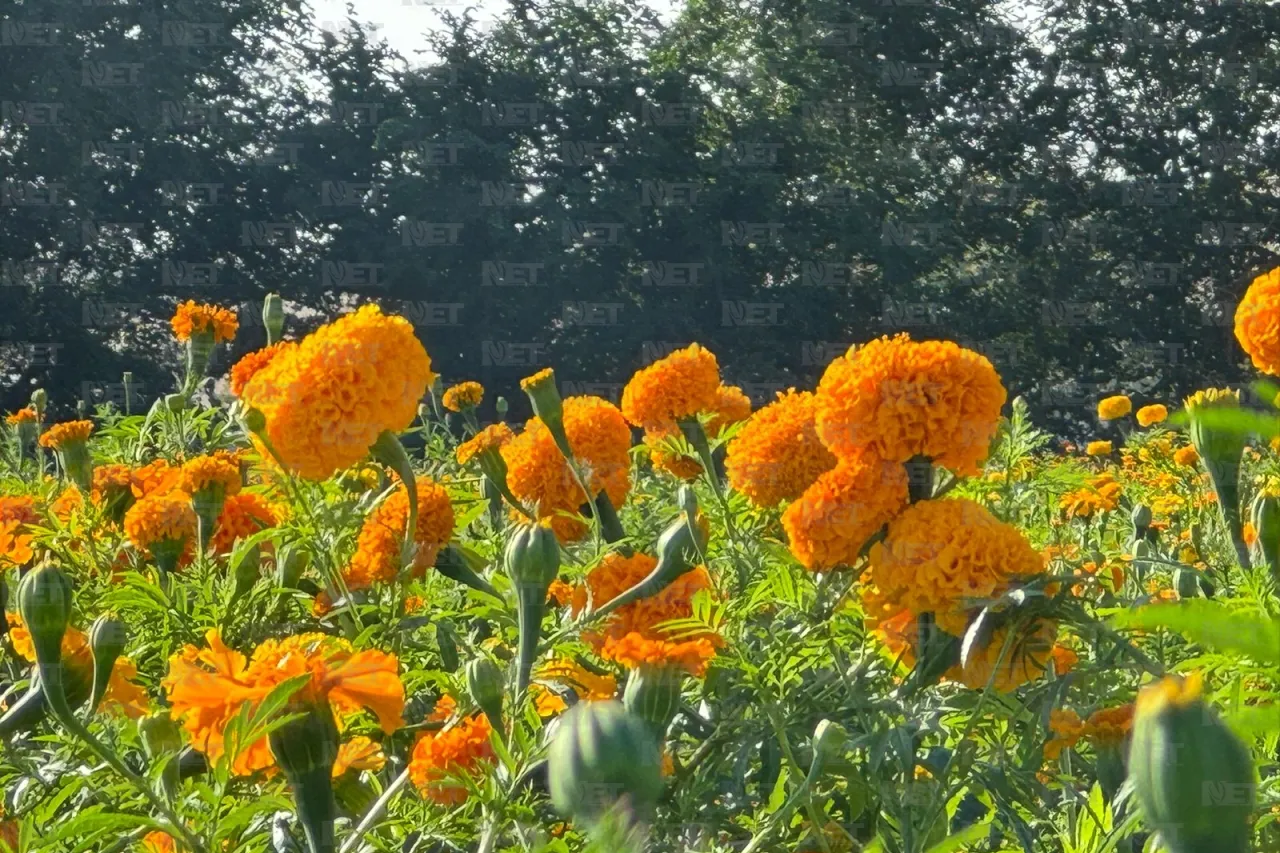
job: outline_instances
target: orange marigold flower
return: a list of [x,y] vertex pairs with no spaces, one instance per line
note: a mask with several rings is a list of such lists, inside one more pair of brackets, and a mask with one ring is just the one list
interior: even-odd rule
[[410,777],[423,797],[441,805],[454,806],[465,802],[469,793],[464,785],[449,778],[465,774],[473,774],[495,759],[490,739],[491,727],[486,715],[478,715],[460,720],[452,726],[436,732],[424,732],[415,743],[409,766]]
[[755,413],[728,445],[725,466],[730,484],[759,507],[772,507],[783,501],[796,499],[823,474],[835,467],[837,459],[817,437],[815,397],[811,392],[797,392],[794,388],[778,395],[778,399]]
[[224,496],[230,496],[238,493],[242,485],[242,480],[238,460],[229,453],[220,450],[211,455],[198,456],[182,464],[178,488],[191,496],[205,489],[221,489]]
[[0,496],[0,521],[17,521],[24,525],[36,523],[40,520],[40,515],[37,509],[34,497],[27,495],[17,495],[15,496]]
[[82,508],[84,504],[83,496],[77,486],[69,483],[60,493],[56,499],[49,506],[49,512],[56,518],[65,523],[69,522],[73,513],[77,510]]
[[1064,675],[1073,670],[1079,661],[1079,656],[1075,651],[1068,647],[1059,644],[1055,644],[1050,653],[1054,664],[1055,673],[1058,677]]
[[133,472],[129,465],[117,463],[94,466],[92,477],[91,498],[95,504],[99,504],[112,501],[124,494],[131,494],[133,485]]
[[[294,699],[317,704],[326,702],[341,719],[366,708],[374,713],[383,731],[390,734],[403,724],[404,689],[399,677],[397,657],[375,650],[354,651],[345,639],[314,633],[263,641],[249,658],[225,646],[217,628],[206,633],[207,649],[188,645],[169,660],[169,673],[161,683],[168,695],[174,718],[182,721],[194,747],[215,761],[223,755],[225,728],[247,702],[253,708],[282,682],[309,672],[311,679]],[[240,776],[275,765],[265,736],[242,752],[232,768]]]
[[678,667],[697,677],[704,676],[708,662],[716,655],[716,644],[710,637],[704,637],[676,642],[665,640],[648,638],[637,632],[631,632],[620,638],[608,638],[600,652],[604,658],[616,661],[630,668],[651,667]]
[[237,397],[241,397],[245,387],[252,378],[264,368],[280,353],[297,346],[296,342],[290,341],[278,341],[278,342],[248,353],[243,356],[232,366],[229,376],[231,393]]
[[1000,521],[981,505],[964,497],[922,501],[909,506],[890,523],[885,540],[871,547],[868,577],[880,598],[895,611],[903,606],[915,614],[933,613],[939,628],[955,636],[963,636],[968,620],[968,609],[976,603],[1002,593],[1014,579],[1042,573],[1043,559],[1017,528]]
[[319,480],[361,461],[382,432],[402,432],[415,419],[419,400],[434,377],[429,357],[406,319],[382,314],[378,306],[368,305],[316,330],[296,347],[282,350],[244,386],[241,398],[264,414],[266,436],[285,465],[307,479]]
[[825,444],[839,457],[853,457],[868,447],[887,462],[904,462],[920,454],[959,475],[975,475],[996,430],[1007,393],[989,359],[949,341],[914,342],[904,333],[891,338],[887,336],[856,348],[830,363],[817,389],[817,433]]
[[385,766],[386,758],[381,746],[365,736],[357,736],[340,745],[331,776],[336,779],[349,770],[378,772]]
[[1121,706],[1099,710],[1090,715],[1084,727],[1084,734],[1097,748],[1115,747],[1123,743],[1132,730],[1135,707],[1133,703]]
[[1101,440],[1089,441],[1086,448],[1086,454],[1090,456],[1107,456],[1113,453],[1113,446],[1111,441]]
[[6,416],[6,423],[11,426],[18,426],[24,423],[33,423],[38,420],[38,414],[33,406],[27,406],[12,413]]
[[[136,719],[150,713],[149,700],[144,690],[136,683],[137,669],[131,658],[122,655],[116,661],[108,682],[101,709]],[[68,693],[83,697],[82,701],[88,698],[92,687],[94,667],[92,654],[87,636],[75,627],[69,625],[62,639],[61,652]],[[19,656],[32,663],[36,661],[35,647],[30,632],[19,614],[8,613],[9,634],[14,650]]]
[[672,441],[683,436],[678,424],[672,423],[651,425],[645,430],[644,443],[649,449],[651,462],[655,469],[664,471],[680,479],[692,480],[701,475],[703,468],[701,464],[696,458],[680,453]]
[[1097,410],[1098,416],[1101,420],[1114,420],[1128,415],[1132,410],[1132,401],[1127,395],[1115,395],[1103,399],[1098,404]]
[[1199,455],[1194,446],[1188,445],[1175,451],[1173,455],[1173,459],[1176,464],[1180,466],[1195,466],[1199,460]]
[[505,422],[498,422],[483,429],[470,439],[459,445],[456,450],[456,459],[460,465],[465,465],[488,450],[499,450],[516,436]]
[[[356,552],[342,573],[350,589],[363,589],[376,582],[394,580],[400,569],[400,552],[409,515],[408,494],[403,485],[366,517],[358,538]],[[452,539],[455,518],[448,492],[427,476],[417,478],[418,514],[415,542],[417,546],[412,571],[418,575],[435,563],[438,553]]]
[[478,406],[484,397],[484,389],[481,383],[473,381],[465,381],[452,386],[444,391],[442,398],[442,403],[446,409],[455,412],[460,412]]
[[264,529],[276,526],[279,522],[279,518],[269,502],[259,494],[242,492],[226,498],[216,523],[215,531],[210,540],[210,546],[216,554],[229,554],[233,549],[237,539],[246,539]]
[[567,709],[567,703],[558,693],[546,687],[547,683],[571,689],[580,701],[606,700],[616,698],[618,687],[616,679],[608,673],[598,674],[587,669],[573,659],[565,658],[549,664],[540,669],[537,675],[539,683],[534,686],[534,699],[538,713],[542,716],[551,716]]
[[165,832],[157,830],[148,833],[141,839],[141,846],[143,853],[176,853],[177,849],[175,838]]
[[809,570],[823,571],[842,565],[852,565],[868,541],[908,503],[907,472],[902,464],[882,462],[869,453],[843,461],[822,475],[783,513],[782,522],[788,537],[792,554]]
[[1084,730],[1084,723],[1075,711],[1068,709],[1055,709],[1050,712],[1049,728],[1053,736],[1046,744],[1044,748],[1045,759],[1049,761],[1055,761],[1065,749],[1073,748],[1079,742]]
[[1136,412],[1136,418],[1140,426],[1146,427],[1163,422],[1168,417],[1168,412],[1167,407],[1161,404],[1155,404],[1142,407]]
[[[587,527],[576,516],[587,499],[546,426],[536,416],[528,421],[523,432],[502,446],[501,452],[508,469],[508,485],[515,498],[535,508],[538,519],[547,519],[561,541],[573,541],[585,534]],[[630,455],[631,431],[618,408],[602,398],[591,396],[575,396],[563,400],[563,426],[575,458],[584,469],[588,486],[594,494],[604,489],[615,507],[623,505],[630,487]]]
[[1033,630],[1009,640],[1010,627],[997,629],[982,652],[971,657],[966,666],[953,665],[944,678],[964,684],[969,689],[982,690],[989,685],[998,692],[1010,692],[1025,684],[1043,677],[1047,672],[1057,631],[1056,623],[1044,620]]
[[[630,633],[638,633],[651,639],[661,639],[664,634],[656,627],[663,622],[692,617],[692,599],[699,591],[712,589],[711,579],[705,567],[699,566],[682,575],[657,594],[634,602],[616,610],[601,629],[602,635],[589,631],[583,638],[599,649],[606,638],[620,638]],[[592,607],[599,607],[646,578],[657,565],[657,558],[638,552],[628,556],[612,550],[586,575],[585,584],[577,586],[573,593],[572,612],[575,617],[587,607],[589,590]]]
[[1273,375],[1280,374],[1280,266],[1253,279],[1237,308],[1234,320],[1235,335],[1244,351],[1249,354],[1255,367],[1265,373]]
[[22,522],[17,520],[0,521],[0,572],[10,565],[19,566],[24,565],[32,559],[34,555],[31,545],[34,536],[24,531]]
[[622,398],[622,412],[630,423],[646,428],[692,416],[714,408],[721,385],[717,360],[712,352],[695,343],[667,356],[636,372],[624,388]]
[[556,606],[561,607],[567,606],[573,601],[575,593],[575,588],[571,585],[557,578],[553,580],[548,590],[548,602],[553,602]]
[[141,551],[152,553],[156,545],[190,544],[196,534],[197,521],[189,495],[181,491],[169,491],[158,494],[152,494],[137,500],[125,514],[124,523],[125,532],[132,544]]
[[88,420],[78,420],[56,424],[48,428],[39,438],[39,444],[43,447],[56,450],[69,442],[78,441],[82,442],[87,440],[94,429],[93,423]]
[[168,461],[162,458],[158,458],[143,466],[134,469],[132,474],[133,480],[133,493],[136,498],[159,494],[178,488],[181,481],[181,468],[172,466]]
[[232,311],[209,304],[199,304],[190,299],[178,306],[171,320],[171,327],[176,338],[182,342],[191,338],[193,334],[209,333],[213,335],[215,343],[232,340],[238,329],[238,319]]
[[719,435],[726,426],[746,420],[751,415],[752,409],[750,398],[737,386],[721,384],[717,390],[714,401],[708,410],[712,413],[706,429],[708,435],[714,437]]

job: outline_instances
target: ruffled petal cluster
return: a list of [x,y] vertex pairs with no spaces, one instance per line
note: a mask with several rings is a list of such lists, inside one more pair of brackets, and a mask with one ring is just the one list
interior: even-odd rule
[[1235,335],[1242,348],[1250,356],[1255,367],[1265,373],[1272,375],[1280,375],[1280,266],[1253,280],[1237,308],[1234,320]]
[[48,428],[39,438],[39,444],[43,447],[56,450],[70,442],[83,442],[88,439],[94,428],[93,422],[87,420],[79,420],[56,424]]
[[663,424],[683,418],[690,417],[714,407],[721,384],[717,360],[713,353],[694,343],[667,356],[636,372],[624,388],[622,398],[622,412],[631,423],[647,429],[650,425]]
[[466,381],[447,388],[442,396],[442,405],[451,412],[460,412],[478,406],[483,399],[484,389],[480,382],[473,381]]
[[841,462],[818,478],[783,512],[782,521],[794,556],[808,569],[818,571],[853,565],[867,542],[887,523],[908,504],[908,479],[906,469],[900,464],[883,462],[872,454],[864,454]]
[[643,667],[670,667],[682,669],[696,677],[704,676],[709,661],[716,655],[716,643],[708,637],[677,641],[655,639],[633,632],[619,638],[608,638],[601,651],[602,656],[633,669]]
[[280,341],[276,343],[248,353],[240,358],[232,367],[229,374],[230,390],[237,397],[241,397],[244,389],[250,380],[269,364],[276,356],[282,352],[296,348],[296,342],[290,341]]
[[815,395],[790,389],[775,401],[756,412],[728,445],[725,467],[730,484],[758,506],[769,507],[797,498],[823,474],[835,467],[837,459],[822,443],[817,436]]
[[188,494],[180,491],[169,491],[140,498],[130,508],[124,518],[125,532],[132,544],[141,551],[151,553],[152,547],[160,543],[173,543],[190,542],[196,535],[197,519]]
[[171,320],[171,327],[176,338],[181,341],[187,341],[195,334],[208,332],[212,334],[215,342],[223,342],[233,339],[238,329],[238,319],[232,311],[209,304],[199,304],[191,299],[178,306]]
[[178,488],[191,496],[206,489],[220,490],[221,495],[229,496],[238,493],[242,485],[242,481],[239,463],[235,456],[224,451],[218,451],[213,454],[195,457],[182,464]]
[[226,498],[217,520],[214,533],[210,540],[210,546],[215,553],[220,554],[230,553],[238,539],[246,539],[262,530],[276,526],[279,522],[279,518],[271,505],[258,493],[241,492]]
[[465,465],[482,454],[490,450],[499,450],[508,442],[516,436],[505,422],[499,422],[484,428],[470,439],[459,445],[455,451],[457,460],[460,465]]
[[[401,568],[401,549],[409,516],[408,492],[402,486],[366,517],[358,537],[356,552],[342,573],[350,589],[363,589],[375,583],[394,580]],[[415,542],[417,548],[412,569],[417,575],[434,564],[439,552],[452,539],[455,517],[448,492],[427,476],[417,478],[418,514]]]
[[474,773],[495,760],[495,756],[490,739],[491,726],[486,715],[476,715],[459,720],[452,725],[437,732],[427,732],[421,735],[415,744],[410,760],[409,768],[410,778],[423,797],[439,805],[454,806],[465,802],[469,790],[461,783],[449,778]]
[[[664,634],[657,626],[664,622],[692,617],[692,599],[699,591],[712,589],[711,579],[705,567],[699,566],[679,577],[657,594],[634,602],[618,609],[607,620],[600,633],[590,632],[583,637],[599,649],[607,638],[619,638],[634,632],[652,639],[662,639]],[[627,556],[617,551],[609,552],[587,575],[584,583],[573,590],[572,612],[575,616],[587,607],[589,597],[593,607],[601,606],[646,578],[658,564],[656,558],[639,552]]]

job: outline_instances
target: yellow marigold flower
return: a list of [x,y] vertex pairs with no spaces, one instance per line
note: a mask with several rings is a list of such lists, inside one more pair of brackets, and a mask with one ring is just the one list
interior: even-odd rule
[[1102,420],[1114,420],[1129,414],[1132,409],[1132,401],[1127,395],[1116,395],[1105,398],[1099,402],[1097,409],[1098,416]]
[[228,496],[238,493],[242,485],[242,481],[239,464],[232,455],[223,451],[218,451],[211,455],[198,456],[182,464],[178,488],[191,496],[205,489],[221,489],[223,495]]
[[56,499],[49,504],[49,511],[51,515],[65,523],[69,522],[73,514],[84,506],[84,499],[78,487],[73,484],[69,484],[61,491]]
[[[356,551],[350,562],[342,571],[349,589],[363,589],[378,581],[387,582],[394,580],[400,570],[401,548],[409,515],[408,494],[403,485],[367,516],[359,534]],[[411,570],[416,576],[434,564],[439,552],[452,539],[455,518],[448,492],[427,476],[417,478],[418,516],[415,538],[417,549]]]
[[731,485],[759,507],[772,507],[783,501],[796,499],[823,474],[835,467],[836,458],[817,437],[814,394],[790,389],[775,401],[755,413],[728,445],[724,467]]
[[252,378],[265,367],[279,354],[284,351],[296,348],[296,342],[288,341],[278,341],[278,342],[248,353],[239,359],[232,367],[229,374],[230,390],[237,397],[241,397],[245,387]]
[[336,779],[349,770],[367,770],[375,772],[382,770],[386,763],[386,758],[381,746],[366,736],[357,736],[342,744],[339,748],[331,776]]
[[1090,456],[1107,456],[1113,453],[1113,446],[1111,441],[1098,440],[1088,442],[1086,449],[1086,454]]
[[907,472],[902,464],[882,462],[869,453],[842,462],[816,479],[783,513],[782,522],[789,540],[791,553],[809,570],[824,571],[840,565],[852,565],[869,539],[906,506],[908,498]]
[[466,801],[469,792],[464,785],[449,778],[467,774],[474,774],[493,762],[495,757],[490,739],[491,726],[486,716],[481,714],[460,720],[451,726],[436,732],[424,732],[415,743],[409,766],[410,778],[423,797],[441,805],[456,806]]
[[479,382],[467,381],[452,386],[445,391],[442,398],[442,402],[445,408],[454,412],[461,412],[467,409],[475,408],[483,400],[484,388]]
[[[254,708],[280,683],[308,672],[312,678],[294,699],[314,704],[327,703],[341,719],[366,707],[375,714],[383,731],[389,734],[401,726],[405,697],[396,657],[376,650],[355,651],[345,639],[314,633],[263,641],[249,658],[225,646],[217,628],[206,633],[207,649],[188,645],[170,658],[168,675],[162,681],[175,719],[181,721],[194,747],[214,761],[223,755],[225,727],[247,703]],[[276,765],[265,736],[244,750],[233,765],[233,772],[244,775]]]
[[180,491],[169,491],[158,494],[152,494],[137,500],[126,513],[124,519],[125,532],[132,544],[141,551],[154,555],[154,547],[171,547],[185,551],[196,535],[197,520],[188,494]]
[[12,413],[6,416],[6,423],[11,426],[18,426],[24,423],[33,423],[38,419],[38,415],[34,407],[27,406]]
[[[609,617],[599,632],[584,632],[583,639],[599,649],[606,638],[620,638],[630,633],[637,633],[653,639],[661,639],[664,635],[656,626],[669,621],[689,618],[693,615],[692,600],[699,591],[712,589],[711,579],[705,567],[699,566],[682,575],[657,594],[639,600],[620,608]],[[657,558],[638,552],[628,556],[612,550],[586,576],[585,583],[573,589],[572,612],[575,617],[587,607],[589,595],[593,607],[599,607],[646,578],[657,565]]]
[[246,539],[264,529],[276,526],[279,522],[278,516],[266,499],[255,493],[241,492],[226,498],[218,517],[214,533],[210,540],[210,546],[216,554],[227,554],[232,551],[237,539]]
[[406,319],[382,314],[378,306],[368,305],[316,330],[296,347],[283,350],[245,384],[241,398],[264,415],[266,436],[284,464],[305,478],[319,481],[362,460],[383,431],[404,431],[416,417],[419,400],[434,377],[428,355]]
[[1122,706],[1098,710],[1089,716],[1082,733],[1097,747],[1115,747],[1123,743],[1132,730],[1135,706],[1132,702]]
[[959,682],[974,690],[984,690],[989,683],[998,692],[1010,692],[1025,684],[1044,677],[1047,673],[1057,629],[1056,624],[1046,620],[1039,623],[1035,630],[1009,640],[1009,627],[997,629],[982,652],[970,658],[967,666],[953,666],[944,677],[948,680]]
[[1173,455],[1173,459],[1175,463],[1181,466],[1195,466],[1199,460],[1199,453],[1193,446],[1187,445],[1175,451]]
[[[120,656],[115,662],[103,699],[102,710],[136,719],[150,713],[149,700],[145,691],[136,682],[138,669],[130,657]],[[81,697],[80,701],[86,701],[91,693],[94,671],[94,664],[88,638],[83,632],[72,626],[68,626],[61,643],[63,669],[68,695]],[[36,660],[35,647],[29,630],[18,613],[5,614],[9,625],[9,634],[15,653],[33,664]]]
[[22,523],[16,520],[5,520],[0,522],[0,572],[6,570],[10,565],[21,566],[29,562],[34,556],[34,552],[31,546],[34,536],[24,532]]
[[232,340],[238,330],[238,319],[232,311],[208,304],[198,304],[191,299],[178,306],[171,321],[171,327],[176,338],[181,341],[186,341],[194,334],[209,332],[213,335],[215,343]]
[[716,654],[716,645],[711,638],[704,637],[676,642],[665,640],[647,638],[636,631],[619,638],[608,638],[601,651],[602,657],[612,660],[634,669],[644,666],[657,667],[678,667],[697,677],[704,676],[707,665]]
[[580,701],[608,700],[616,697],[618,688],[616,679],[610,674],[598,674],[587,669],[571,658],[565,658],[545,666],[538,672],[537,679],[542,684],[535,684],[535,705],[540,716],[551,716],[567,709],[567,705],[560,695],[544,686],[551,683],[571,689]]
[[[573,541],[585,534],[587,527],[575,517],[587,499],[546,426],[538,418],[530,418],[522,433],[502,446],[501,453],[508,469],[508,486],[517,499],[536,508],[538,519],[547,519],[561,541]],[[615,508],[622,505],[630,488],[630,457],[631,431],[618,408],[597,396],[576,396],[563,400],[563,425],[573,454],[586,475],[587,486],[595,494],[604,489]]]
[[1047,761],[1056,761],[1063,751],[1073,747],[1077,744],[1084,732],[1084,723],[1075,711],[1067,709],[1062,710],[1056,709],[1050,712],[1049,728],[1053,736],[1046,744],[1044,748],[1044,756]]
[[1152,404],[1139,409],[1136,414],[1136,418],[1140,426],[1146,427],[1163,422],[1168,417],[1168,412],[1167,407],[1161,404]]
[[976,475],[997,428],[1007,393],[989,360],[979,354],[947,341],[912,342],[906,333],[874,340],[831,362],[817,387],[817,435],[840,458],[853,456],[868,448],[885,461],[899,463],[921,454],[959,475]]
[[1201,407],[1220,405],[1240,405],[1240,391],[1227,388],[1211,388],[1198,391],[1185,399],[1184,404],[1188,411]]
[[117,463],[102,464],[94,467],[92,478],[91,499],[96,503],[113,500],[118,495],[126,493],[132,494],[133,480],[133,472],[129,465]]
[[485,452],[492,449],[500,449],[515,436],[513,432],[505,422],[499,422],[484,428],[470,439],[459,445],[456,450],[456,459],[460,465],[465,465]]
[[1042,573],[1043,559],[1016,527],[1001,522],[980,504],[964,498],[925,500],[907,507],[890,523],[885,541],[872,546],[867,577],[893,612],[904,606],[914,614],[933,613],[939,628],[955,636],[963,636],[971,606],[1004,592],[1013,580]]
[[1280,374],[1280,266],[1253,279],[1237,308],[1234,320],[1235,335],[1244,351],[1249,354],[1255,367],[1265,373],[1273,375]]
[[624,388],[622,398],[622,412],[632,424],[647,428],[651,425],[664,423],[690,417],[713,408],[721,385],[717,360],[713,353],[694,343],[667,356],[636,372]]
[[94,429],[93,423],[87,419],[54,424],[39,437],[39,444],[43,447],[56,450],[69,442],[79,441],[83,442],[87,440]]

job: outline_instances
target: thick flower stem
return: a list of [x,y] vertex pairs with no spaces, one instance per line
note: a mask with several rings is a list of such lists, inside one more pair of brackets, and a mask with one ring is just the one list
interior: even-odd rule
[[442,575],[453,580],[497,598],[502,598],[495,588],[468,565],[462,555],[457,552],[453,547],[449,545],[440,554],[435,565],[436,570]]
[[599,519],[603,536],[606,542],[613,543],[620,541],[626,537],[625,531],[607,493],[601,489],[595,500],[597,515]]
[[334,834],[334,823],[337,810],[329,770],[322,767],[291,779],[290,783],[293,791],[298,819],[303,828],[309,853],[334,853],[337,849]]
[[516,697],[522,696],[529,686],[541,636],[541,625],[545,609],[547,589],[530,584],[516,589],[519,602],[518,624],[519,628],[519,641],[517,663]]

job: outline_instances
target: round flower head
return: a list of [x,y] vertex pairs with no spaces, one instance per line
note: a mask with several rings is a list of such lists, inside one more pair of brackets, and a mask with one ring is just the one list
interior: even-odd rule
[[1111,441],[1101,440],[1095,440],[1088,443],[1086,447],[1086,454],[1090,456],[1108,456],[1112,454],[1113,450],[1113,446]]
[[840,458],[856,455],[867,447],[887,462],[904,462],[919,454],[959,475],[975,475],[996,430],[1007,394],[991,363],[984,356],[947,341],[912,342],[905,333],[872,341],[833,361],[824,374],[817,390],[817,435]]
[[1100,709],[1089,716],[1083,728],[1083,735],[1099,748],[1117,747],[1125,741],[1132,731],[1135,709],[1135,703],[1129,703],[1121,706]]
[[1155,404],[1141,407],[1136,414],[1136,418],[1140,426],[1147,427],[1163,422],[1168,417],[1168,412],[1167,407],[1161,404]]
[[783,513],[782,522],[790,543],[791,553],[809,570],[824,571],[842,565],[852,565],[868,541],[908,503],[908,474],[902,464],[882,462],[869,453],[842,462],[820,476]]
[[383,431],[400,432],[416,418],[418,402],[434,377],[428,355],[405,318],[384,316],[377,306],[368,305],[316,330],[295,347],[282,350],[243,387],[241,398],[264,415],[266,437],[284,465],[308,479],[319,480],[361,461]]
[[180,491],[169,491],[164,493],[149,495],[138,500],[130,507],[124,518],[125,532],[132,544],[139,550],[153,555],[156,547],[173,547],[181,553],[189,545],[196,535],[197,520],[188,494]]
[[276,343],[248,353],[239,359],[230,371],[230,387],[232,394],[238,397],[242,396],[244,388],[253,377],[264,368],[281,352],[295,348],[297,344],[291,341],[280,341]]
[[695,343],[667,356],[636,372],[623,390],[622,411],[628,421],[638,426],[647,427],[693,416],[714,407],[720,386],[719,368],[714,354]]
[[182,475],[181,468],[171,466],[169,462],[161,457],[132,471],[134,497],[139,498],[155,494],[160,494],[180,487]]
[[[207,649],[188,645],[170,658],[168,675],[161,681],[170,702],[172,718],[182,721],[194,747],[214,762],[224,754],[224,730],[246,703],[255,708],[280,683],[307,673],[312,677],[295,696],[295,701],[329,705],[341,720],[365,708],[374,713],[382,730],[389,734],[401,726],[405,697],[395,656],[374,650],[354,651],[347,640],[315,633],[263,641],[249,658],[225,646],[217,628],[206,633]],[[276,765],[266,736],[242,750],[231,769],[241,776]]]
[[880,609],[895,612],[904,607],[914,614],[932,613],[941,629],[955,636],[963,636],[970,606],[1003,592],[1014,578],[1036,575],[1043,571],[1043,559],[1016,527],[1003,523],[982,506],[966,498],[925,500],[911,505],[889,523],[886,539],[870,548],[868,573],[863,579],[872,583]]
[[[583,638],[599,649],[607,638],[618,639],[630,633],[637,633],[652,639],[661,639],[666,635],[657,626],[673,620],[690,618],[693,614],[693,598],[699,591],[712,589],[711,579],[704,566],[699,566],[680,576],[658,593],[623,606],[610,615],[598,633],[588,631]],[[589,596],[592,606],[600,607],[646,578],[657,565],[657,558],[638,552],[628,556],[612,550],[586,576],[585,583],[575,588],[572,597],[572,613],[576,616],[587,607]]]
[[410,778],[423,797],[441,805],[456,806],[466,801],[469,791],[463,784],[450,778],[476,772],[495,759],[490,739],[491,727],[487,717],[482,714],[460,720],[451,726],[436,732],[424,732],[416,742],[409,763]]
[[1132,400],[1126,395],[1116,395],[1105,398],[1099,402],[1097,409],[1098,417],[1102,420],[1114,420],[1128,415],[1132,409]]
[[214,534],[210,541],[210,545],[214,552],[220,554],[227,554],[232,551],[237,539],[246,539],[264,529],[276,526],[279,522],[279,518],[268,502],[260,494],[241,492],[226,498],[217,520]]
[[1272,375],[1280,374],[1280,266],[1253,280],[1236,310],[1234,321],[1235,335],[1244,351],[1249,354],[1255,367],[1265,373]]
[[18,426],[25,423],[33,423],[38,420],[38,415],[36,411],[33,407],[29,406],[18,410],[6,416],[6,423],[11,426]]
[[633,669],[644,667],[672,667],[684,670],[695,677],[702,677],[710,660],[716,655],[716,644],[711,638],[703,637],[689,640],[675,641],[648,638],[634,631],[618,639],[608,638],[601,651],[602,657],[615,661]]
[[181,341],[189,340],[194,334],[208,333],[212,334],[215,342],[229,341],[234,338],[238,328],[238,320],[233,312],[213,305],[196,303],[191,299],[178,306],[171,320],[171,327],[176,338]]
[[[409,512],[407,491],[401,486],[366,518],[358,537],[356,552],[342,573],[350,589],[363,589],[376,582],[394,580],[400,568],[401,549]],[[434,564],[439,552],[453,536],[455,517],[447,491],[427,476],[417,478],[418,514],[415,542],[417,547],[412,570],[417,575]]]
[[39,443],[42,447],[56,450],[71,442],[86,442],[95,427],[90,420],[78,420],[53,425],[40,436]]
[[1174,463],[1180,466],[1194,466],[1199,460],[1199,453],[1193,446],[1187,445],[1176,450],[1173,455]]
[[496,450],[500,449],[515,436],[509,426],[503,421],[486,427],[470,439],[458,446],[456,450],[456,459],[460,465],[465,465],[488,450]]
[[220,451],[213,454],[195,457],[185,462],[180,470],[178,488],[190,495],[206,489],[219,489],[223,495],[228,496],[238,493],[242,485],[242,480],[238,461],[231,454]]
[[708,410],[712,415],[707,425],[707,434],[712,437],[716,437],[729,425],[743,421],[750,417],[752,409],[750,398],[737,386],[721,384],[717,390],[714,401]]
[[443,406],[450,411],[458,412],[477,407],[483,399],[484,389],[479,382],[467,381],[452,386],[445,391],[442,397]]
[[783,501],[796,499],[823,474],[835,466],[836,458],[818,439],[815,423],[815,399],[813,393],[789,390],[775,401],[755,413],[729,444],[724,466],[731,485],[758,506],[771,507]]
[[1003,693],[1011,692],[1021,686],[1044,677],[1053,659],[1054,642],[1057,634],[1057,624],[1043,619],[1031,629],[1024,629],[1010,637],[1011,627],[1002,627],[993,632],[986,646],[970,657],[966,665],[955,665],[943,676],[948,680],[958,682],[973,690],[985,690],[990,683],[992,690]]
[[36,507],[36,500],[30,495],[17,495],[15,496],[0,496],[0,522],[16,521],[23,524],[37,523],[40,519],[40,514]]
[[[587,499],[546,426],[537,417],[528,421],[523,432],[502,446],[501,452],[508,469],[508,485],[513,495],[525,504],[536,507],[538,519],[547,519],[561,541],[573,541],[584,535],[586,528],[582,522],[563,513],[577,514]],[[604,489],[615,508],[622,506],[630,487],[630,455],[631,431],[619,410],[606,400],[591,396],[576,396],[563,400],[563,426],[577,463],[584,469],[587,484],[594,494]]]
[[539,683],[534,686],[536,707],[540,716],[551,716],[567,709],[567,703],[559,694],[543,686],[548,683],[553,683],[561,687],[571,689],[579,701],[592,701],[613,699],[617,696],[618,685],[614,676],[608,673],[600,674],[589,670],[571,658],[565,658],[545,666],[538,671],[537,678]]

